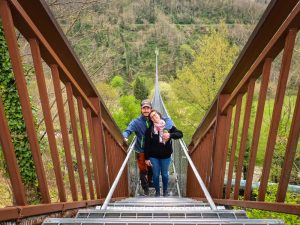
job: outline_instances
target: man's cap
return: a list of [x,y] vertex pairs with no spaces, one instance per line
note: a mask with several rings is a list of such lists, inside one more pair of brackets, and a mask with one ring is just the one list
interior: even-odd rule
[[141,104],[141,108],[145,107],[149,107],[152,108],[152,105],[150,100],[148,99],[146,99],[142,101]]

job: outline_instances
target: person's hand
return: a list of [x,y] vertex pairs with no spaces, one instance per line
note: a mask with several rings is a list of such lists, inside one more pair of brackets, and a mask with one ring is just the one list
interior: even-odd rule
[[152,166],[151,161],[149,160],[145,160],[145,164],[148,166]]
[[165,134],[164,132],[162,137],[165,143],[166,142],[170,139],[170,133],[166,132]]
[[128,138],[124,138],[124,140],[127,144],[128,142]]

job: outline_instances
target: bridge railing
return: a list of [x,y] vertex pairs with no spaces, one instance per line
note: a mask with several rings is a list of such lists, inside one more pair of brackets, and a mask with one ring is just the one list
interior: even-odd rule
[[[43,0],[0,0],[0,15],[11,63],[26,128],[26,132],[32,154],[41,197],[41,204],[35,205],[28,205],[28,200],[21,177],[6,113],[3,103],[3,99],[0,98],[0,117],[1,127],[0,132],[1,148],[4,155],[13,193],[14,205],[10,207],[0,209],[0,221],[17,219],[49,213],[62,212],[66,210],[100,204],[107,195],[109,188],[126,156],[122,134],[111,117],[102,100],[70,46],[47,6]],[[37,87],[39,96],[33,96],[39,99],[41,106],[40,111],[44,120],[46,138],[51,157],[50,161],[55,175],[54,187],[58,195],[58,203],[51,200],[49,181],[45,171],[45,164],[40,144],[40,133],[37,129],[32,110],[32,102],[29,95],[30,88],[26,81],[22,59],[17,39],[21,35],[30,47],[30,56],[34,68]],[[121,177],[122,188],[114,194],[114,198],[128,196],[127,172]],[[56,104],[58,119],[54,122],[55,118],[51,110],[50,97]],[[51,79],[45,79],[45,69],[50,75]],[[48,85],[53,85],[53,93],[49,93]],[[64,107],[67,102],[68,109]]]
[[[300,24],[300,1],[289,1],[288,5],[284,0],[273,0],[268,7],[225,81],[214,101],[196,131],[189,146],[190,154],[216,204],[232,205],[300,215],[299,204],[285,204],[292,169],[296,161],[296,151],[299,138],[300,124],[299,54],[300,41],[298,32]],[[271,202],[266,200],[272,163],[280,163],[281,170],[278,175],[276,200]],[[187,196],[203,198],[203,193],[197,188],[196,179],[188,167]],[[290,129],[286,136],[278,135],[279,126],[284,123],[288,124],[285,128]],[[278,80],[274,96],[269,96],[270,88],[270,82],[274,83],[275,78],[278,74]],[[288,82],[292,82],[291,73],[295,77],[292,95],[286,91]],[[259,181],[258,196],[254,195],[252,185],[253,181]],[[276,150],[279,144],[284,145],[284,151],[281,160]],[[283,112],[284,102],[288,99],[289,113]],[[266,123],[263,128],[268,128],[267,135],[263,138],[262,123]],[[246,182],[243,194],[241,185],[242,175]],[[288,122],[284,122],[282,118],[288,114],[292,119]],[[263,162],[259,164],[258,153],[263,155]],[[268,102],[266,106],[266,99],[269,95]],[[258,179],[255,173],[259,172]],[[260,146],[265,141],[265,146]],[[268,112],[269,118],[265,117]],[[277,161],[273,161],[276,157]]]

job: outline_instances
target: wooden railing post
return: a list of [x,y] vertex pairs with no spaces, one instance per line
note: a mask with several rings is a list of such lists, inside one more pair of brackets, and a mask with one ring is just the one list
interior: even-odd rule
[[222,168],[224,157],[227,158],[224,154],[226,150],[225,147],[226,142],[224,132],[226,128],[227,115],[221,114],[221,110],[229,96],[224,94],[219,96],[218,103],[215,129],[214,133],[213,154],[212,176],[212,179],[210,185],[210,192],[213,198],[221,198],[222,196],[223,187],[220,185],[223,183],[221,180],[223,176],[222,173],[223,173]]

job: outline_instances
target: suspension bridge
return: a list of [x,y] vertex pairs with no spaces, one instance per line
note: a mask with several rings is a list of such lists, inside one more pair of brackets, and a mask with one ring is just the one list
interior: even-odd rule
[[[132,160],[134,141],[128,146],[100,96],[54,18],[44,0],[0,0],[0,15],[25,124],[38,182],[41,198],[41,204],[28,204],[25,187],[22,181],[9,126],[2,100],[0,97],[0,141],[10,180],[14,201],[14,205],[0,209],[0,224],[14,224],[19,223],[53,225],[130,224],[244,224],[285,224],[279,219],[249,219],[243,209],[237,210],[231,207],[251,208],[291,214],[300,216],[300,204],[285,202],[299,138],[300,126],[300,89],[298,84],[293,116],[287,141],[281,173],[279,177],[276,199],[272,202],[266,202],[270,172],[288,79],[290,72],[300,24],[300,1],[272,0],[249,39],[192,138],[188,146],[181,140],[173,141],[174,149],[170,192],[173,196],[156,198],[139,196],[139,184],[135,168],[131,168],[128,162]],[[29,44],[34,67],[45,125],[59,200],[55,202],[51,199],[48,178],[46,174],[35,124],[17,38],[18,33],[22,35]],[[279,69],[279,78],[270,124],[260,182],[257,196],[253,199],[252,186],[266,98],[272,67],[276,62]],[[44,62],[50,72],[52,79],[63,147],[63,157],[59,155],[45,77]],[[153,106],[165,115],[169,116],[160,94],[158,79],[158,67],[156,63],[156,80]],[[243,194],[240,193],[243,167],[248,136],[252,136],[246,177]],[[257,108],[255,112],[254,131],[249,133],[250,118],[255,86],[260,81]],[[63,175],[61,167],[64,162],[68,172]],[[77,171],[74,169],[72,155],[76,158]],[[72,144],[70,139],[68,124],[72,130]],[[274,60],[282,52],[281,61]],[[239,138],[239,125],[242,129]],[[245,109],[241,110],[244,101]],[[67,110],[64,103],[67,102]],[[64,176],[68,178],[66,183]]]

